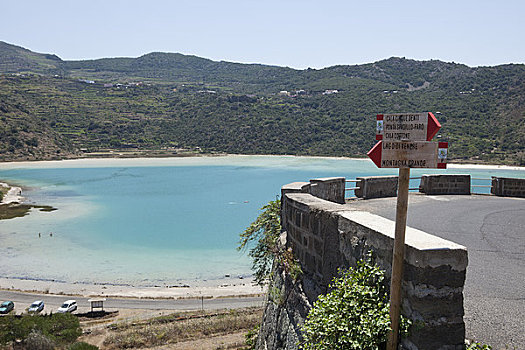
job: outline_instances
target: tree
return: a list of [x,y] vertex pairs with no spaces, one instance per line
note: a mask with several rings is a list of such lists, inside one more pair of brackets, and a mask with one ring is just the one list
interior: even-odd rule
[[281,201],[278,199],[269,203],[261,208],[262,212],[257,218],[244,232],[240,234],[240,240],[238,250],[243,250],[247,249],[249,245],[255,242],[255,246],[250,249],[248,255],[253,259],[252,264],[252,269],[255,275],[255,282],[260,285],[264,285],[270,276],[274,259],[279,255],[278,239],[281,232],[281,226],[280,213]]

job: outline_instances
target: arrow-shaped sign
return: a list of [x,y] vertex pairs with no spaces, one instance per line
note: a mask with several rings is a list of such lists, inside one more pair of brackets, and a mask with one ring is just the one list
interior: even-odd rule
[[426,112],[422,113],[406,113],[384,114],[378,114],[377,117],[376,140],[395,140],[399,141],[403,140],[422,141],[430,141],[441,128],[440,124],[431,112]]
[[445,169],[448,150],[448,142],[410,141],[388,141],[384,140],[378,142],[367,154],[377,167],[382,168],[432,168]]

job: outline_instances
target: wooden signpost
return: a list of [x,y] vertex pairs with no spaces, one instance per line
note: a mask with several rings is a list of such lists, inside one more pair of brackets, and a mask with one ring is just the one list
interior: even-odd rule
[[383,141],[378,142],[367,154],[379,168],[435,168],[442,169],[446,168],[446,161],[448,150],[448,142],[410,141]]
[[441,128],[440,124],[431,112],[427,112],[425,113],[409,113],[381,114],[377,115],[376,140],[400,140],[423,141],[430,141]]
[[377,115],[376,140],[380,140],[367,154],[379,168],[399,168],[395,232],[392,266],[390,297],[390,309],[391,331],[388,337],[387,350],[397,350],[399,327],[399,318],[401,306],[401,287],[404,257],[404,251],[410,172],[410,168],[446,168],[446,162],[448,151],[448,142],[429,142],[442,126],[431,112],[425,113],[402,113]]

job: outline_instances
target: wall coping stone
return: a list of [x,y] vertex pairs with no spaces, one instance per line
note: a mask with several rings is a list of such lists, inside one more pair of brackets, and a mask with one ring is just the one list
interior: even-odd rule
[[310,181],[311,183],[324,182],[332,182],[341,181],[341,179],[345,180],[345,177],[325,177],[323,178],[319,178],[311,179]]
[[282,190],[290,190],[301,191],[305,188],[304,187],[310,184],[309,182],[294,182],[286,185],[282,186]]
[[[458,244],[430,234],[420,230],[407,226],[405,234],[405,246],[413,249],[406,249],[405,254],[405,260],[417,267],[437,267],[443,265],[441,262],[446,256],[447,263],[454,270],[461,271],[466,269],[468,262],[466,255],[467,248]],[[341,217],[349,220],[387,236],[393,240],[395,235],[395,221],[390,220],[368,212],[353,210],[355,211],[345,211],[339,213]],[[451,263],[451,253],[457,257]]]
[[345,206],[345,205],[325,200],[314,196],[308,193],[287,193],[286,196],[294,201],[307,206],[314,209],[319,210],[323,210],[333,212],[337,211],[353,210],[357,210]]
[[[420,230],[407,226],[405,234],[405,245],[407,248],[405,252],[405,260],[417,267],[435,267],[443,265],[442,261],[446,258],[448,264],[453,269],[459,271],[465,270],[468,264],[467,252],[467,248],[461,245],[430,234]],[[358,210],[351,207],[351,204],[345,205],[339,204],[318,198],[308,193],[289,193],[285,195],[292,200],[311,209],[330,212],[350,221],[379,233],[393,240],[395,235],[395,221],[367,212]],[[451,256],[455,256],[453,260]]]

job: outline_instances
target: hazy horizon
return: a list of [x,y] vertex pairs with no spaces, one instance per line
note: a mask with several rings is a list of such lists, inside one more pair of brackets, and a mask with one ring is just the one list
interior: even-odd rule
[[298,69],[314,68],[319,69],[336,65],[351,65],[369,63],[392,57],[406,57],[417,60],[435,59],[446,62],[456,62],[472,67],[525,63],[525,47],[521,45],[525,24],[521,19],[525,11],[525,2],[514,0],[504,0],[497,2],[468,0],[461,2],[445,0],[435,4],[411,0],[395,2],[382,1],[362,2],[336,0],[326,4],[311,0],[266,1],[228,0],[219,2],[206,0],[182,1],[153,0],[145,3],[136,0],[124,1],[82,1],[50,0],[45,2],[31,1],[9,2],[3,5],[4,20],[0,24],[0,40],[38,52],[55,54],[64,60],[84,60],[121,57],[139,57],[150,52],[170,52],[207,58],[216,61],[263,64]]

